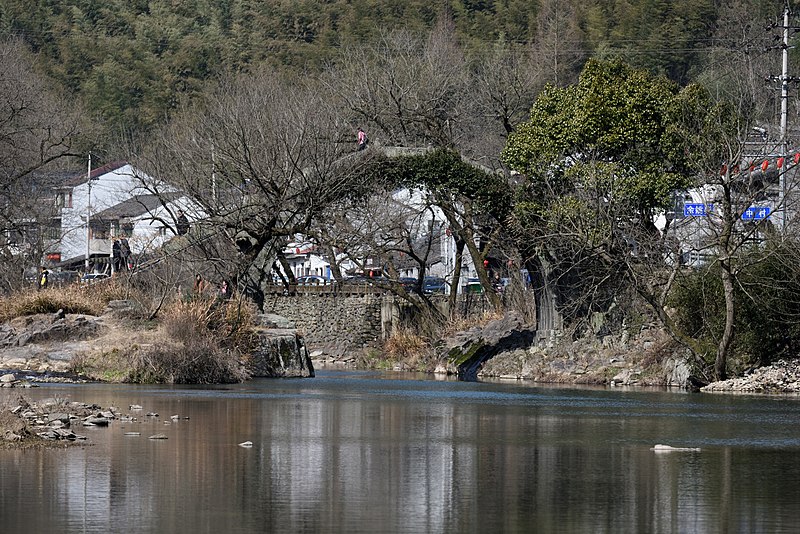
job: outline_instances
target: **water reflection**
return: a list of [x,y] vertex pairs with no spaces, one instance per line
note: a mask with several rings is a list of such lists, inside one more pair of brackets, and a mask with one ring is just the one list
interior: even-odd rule
[[[66,450],[0,451],[0,512],[5,530],[35,532],[469,532],[514,531],[569,532],[768,532],[793,531],[800,490],[796,482],[800,473],[800,406],[797,399],[692,395],[678,393],[540,388],[512,385],[410,380],[393,375],[323,372],[312,380],[267,380],[211,389],[91,385],[42,387],[31,394],[39,397],[56,396],[123,407],[137,403],[161,416],[85,431],[93,446]],[[703,448],[699,453],[655,453],[649,449],[656,443]],[[157,432],[167,434],[168,440],[146,439]],[[236,445],[247,439],[255,444],[249,450]],[[172,413],[190,418],[170,422]],[[141,432],[139,437],[124,436],[127,431]]]

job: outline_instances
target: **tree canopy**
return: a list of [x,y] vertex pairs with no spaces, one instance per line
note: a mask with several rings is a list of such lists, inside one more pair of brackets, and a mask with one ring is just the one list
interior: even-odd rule
[[[0,7],[0,34],[17,34],[42,58],[45,71],[69,91],[85,99],[89,109],[99,111],[112,127],[134,132],[160,124],[186,101],[194,99],[224,72],[249,70],[264,64],[302,76],[319,72],[344,51],[373,42],[385,31],[401,27],[410,32],[425,32],[443,20],[452,21],[455,37],[470,57],[488,57],[497,42],[522,46],[542,59],[540,73],[556,84],[571,83],[587,57],[618,57],[633,65],[663,74],[682,85],[711,72],[713,79],[737,75],[716,62],[733,49],[755,51],[771,44],[771,34],[756,29],[776,16],[776,3],[765,0],[742,0],[727,6],[711,0],[596,0],[590,3],[577,0],[502,1],[449,0],[436,4],[414,0],[305,0],[297,2],[255,2],[251,0],[128,1],[118,0],[5,0]],[[756,65],[777,67],[777,59],[761,56]]]
[[654,208],[663,208],[669,203],[671,192],[688,186],[691,182],[683,161],[674,148],[676,140],[672,133],[681,127],[673,122],[684,118],[671,112],[680,93],[677,85],[663,78],[632,67],[620,61],[606,62],[590,59],[576,84],[565,88],[548,87],[538,97],[532,108],[530,120],[518,126],[517,131],[511,134],[503,155],[504,161],[513,169],[529,177],[535,189],[542,188],[537,182],[559,183],[562,187],[587,186],[587,176],[593,176],[593,185],[603,190],[605,196],[630,203],[640,214],[649,215]]

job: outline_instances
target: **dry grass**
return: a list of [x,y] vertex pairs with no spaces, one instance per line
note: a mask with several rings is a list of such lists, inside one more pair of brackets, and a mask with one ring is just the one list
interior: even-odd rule
[[8,321],[14,318],[41,313],[54,313],[62,309],[65,313],[100,315],[110,300],[134,299],[137,297],[131,289],[123,283],[116,280],[110,280],[86,286],[74,284],[58,288],[50,288],[40,291],[24,290],[0,297],[0,322]]
[[100,293],[89,288],[71,286],[65,288],[49,289],[38,291],[22,291],[0,298],[0,321],[7,321],[17,317],[43,313],[53,313],[63,309],[65,313],[77,313],[95,315],[100,314],[108,301],[103,299]]
[[151,323],[152,328],[132,331],[130,320],[111,317],[106,323],[106,333],[97,345],[105,348],[104,352],[93,352],[73,358],[70,370],[88,377],[113,382],[138,383],[233,383],[248,379],[241,361],[251,348],[254,335],[253,323],[255,312],[251,306],[236,301],[222,302],[211,299],[196,298],[187,301],[173,300],[161,310],[159,323]]
[[430,358],[432,351],[431,343],[427,339],[420,335],[416,331],[409,329],[402,329],[397,332],[388,339],[383,347],[383,357],[391,362],[401,362],[406,367],[410,369],[420,369],[426,367],[427,363]]

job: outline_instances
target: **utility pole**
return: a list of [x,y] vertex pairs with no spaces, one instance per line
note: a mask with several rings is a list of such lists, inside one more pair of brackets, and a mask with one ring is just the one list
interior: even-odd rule
[[92,183],[91,177],[92,157],[90,152],[88,156],[87,182],[88,188],[87,200],[86,231],[86,243],[85,266],[85,274],[89,273],[90,243],[91,232],[90,228],[91,210],[91,191]]
[[[784,4],[782,24],[774,23],[771,27],[779,27],[782,31],[782,38],[780,46],[782,53],[782,71],[780,76],[770,76],[771,80],[779,82],[781,87],[781,105],[779,151],[783,160],[787,162],[788,144],[788,114],[789,82],[798,82],[798,79],[789,75],[789,49],[792,48],[789,43],[790,30],[798,29],[790,25],[791,12],[788,0]],[[779,170],[779,197],[778,206],[782,213],[781,218],[781,231],[786,230],[788,214],[786,203],[787,187],[787,174],[788,164]]]
[[[781,106],[780,129],[780,146],[781,156],[786,160],[788,150],[787,143],[788,115],[788,88],[789,84],[788,63],[789,39],[789,21],[790,13],[788,1],[784,4],[783,24],[782,61],[782,71],[780,79],[781,83]],[[782,211],[781,224],[781,230],[785,232],[788,215],[785,198],[786,196],[786,169],[789,167],[785,165],[780,172],[780,203]]]
[[216,169],[215,152],[212,144],[211,154],[212,164],[212,173],[211,177],[212,181],[212,201],[216,204],[217,198],[216,175]]

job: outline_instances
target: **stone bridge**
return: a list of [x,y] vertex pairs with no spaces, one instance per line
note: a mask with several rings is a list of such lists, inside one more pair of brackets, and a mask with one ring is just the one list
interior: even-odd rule
[[[284,294],[281,290],[264,296],[264,312],[286,317],[304,338],[309,351],[319,351],[338,357],[370,347],[377,347],[395,331],[408,324],[413,308],[409,303],[398,297],[368,288],[358,288],[346,291],[328,286],[299,288],[292,294]],[[462,314],[481,314],[491,307],[482,295],[467,295],[467,299],[461,299],[458,304]],[[446,297],[435,297],[435,301],[442,311],[446,311],[447,303]]]

